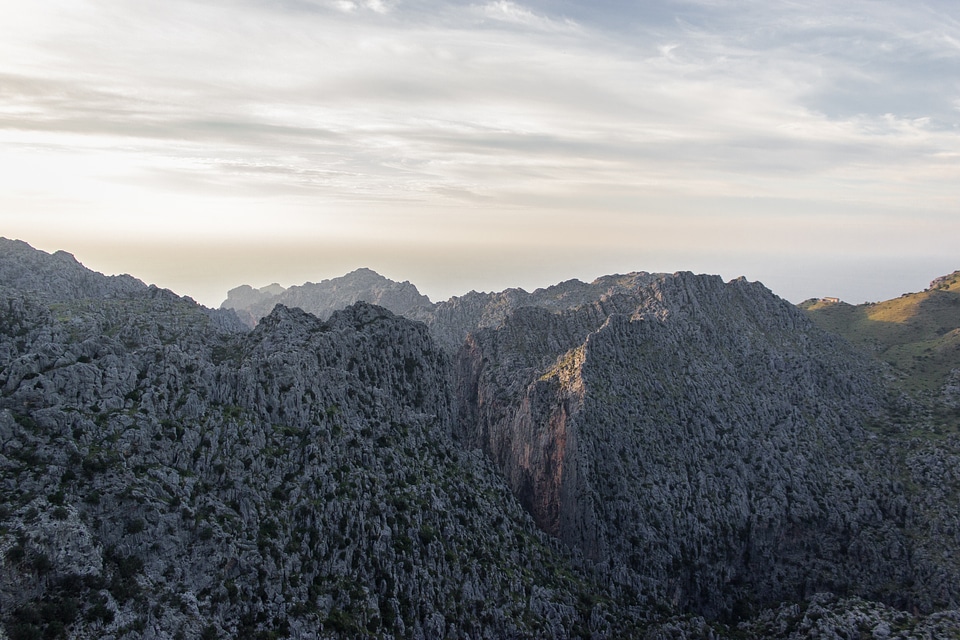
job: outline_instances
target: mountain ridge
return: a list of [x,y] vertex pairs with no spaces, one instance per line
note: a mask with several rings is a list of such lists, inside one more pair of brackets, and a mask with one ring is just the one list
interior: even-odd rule
[[359,301],[322,319],[281,303],[250,330],[228,309],[216,311],[138,281],[97,275],[65,257],[0,240],[0,622],[10,638],[299,637],[854,637],[862,633],[925,637],[960,633],[960,520],[953,506],[960,489],[960,438],[947,421],[884,381],[885,368],[758,283],[685,273],[612,275],[589,284],[570,281],[531,293],[469,294],[447,306],[414,306],[425,322]]
[[325,320],[336,310],[357,302],[363,302],[380,305],[403,316],[419,306],[433,306],[428,297],[420,294],[416,287],[408,282],[394,282],[367,268],[359,268],[341,277],[322,280],[318,283],[309,282],[285,288],[275,283],[259,289],[243,285],[230,290],[225,301],[220,305],[220,309],[233,309],[247,325],[252,327],[277,304],[301,308]]

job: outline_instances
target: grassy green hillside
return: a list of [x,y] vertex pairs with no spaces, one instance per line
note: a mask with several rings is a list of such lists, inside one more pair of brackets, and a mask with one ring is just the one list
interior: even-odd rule
[[817,300],[806,301],[800,305],[814,322],[824,329],[842,336],[851,342],[867,349],[878,358],[891,364],[901,377],[901,382],[906,390],[935,392],[943,386],[951,370],[960,367],[960,270],[934,281],[929,289],[883,302],[858,305]]

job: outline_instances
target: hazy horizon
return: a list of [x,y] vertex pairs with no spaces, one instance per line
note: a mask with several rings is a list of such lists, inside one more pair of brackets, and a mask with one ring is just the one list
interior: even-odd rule
[[[744,275],[700,269],[626,269],[592,273],[585,270],[563,277],[552,280],[550,274],[558,269],[543,268],[532,276],[533,269],[521,276],[501,270],[493,274],[486,268],[483,273],[460,273],[458,281],[480,283],[466,288],[425,287],[417,278],[401,270],[421,274],[429,282],[430,264],[412,265],[405,255],[398,255],[396,267],[378,268],[368,265],[350,265],[350,251],[333,258],[333,263],[343,266],[301,279],[256,277],[250,280],[230,279],[230,274],[220,272],[219,277],[230,284],[221,289],[215,286],[204,289],[190,286],[189,276],[182,282],[183,287],[154,281],[130,270],[101,268],[84,260],[84,255],[63,248],[29,245],[49,253],[61,250],[70,253],[87,268],[109,275],[130,275],[146,283],[170,289],[176,294],[188,296],[207,307],[216,308],[225,300],[230,289],[244,285],[257,289],[278,283],[285,288],[341,277],[357,269],[368,268],[393,281],[408,281],[433,302],[439,302],[474,291],[497,292],[510,288],[521,288],[532,292],[574,278],[588,283],[599,277],[641,271],[652,273],[673,273],[677,271],[692,271],[699,274],[720,275],[726,282]],[[901,270],[897,279],[884,282],[879,288],[872,273],[856,273],[856,265],[848,265],[854,270],[845,274],[844,284],[816,294],[790,297],[764,281],[756,278],[779,296],[796,303],[812,298],[837,297],[848,303],[876,302],[925,289],[930,281],[953,270],[928,276],[920,267]],[[248,265],[248,273],[263,275],[270,272],[289,275],[302,272],[310,261],[308,247],[302,253],[290,252],[290,247],[286,247],[287,253],[281,267],[273,269],[257,260]],[[183,263],[176,256],[166,255],[161,258],[162,264]],[[794,283],[798,290],[810,288],[802,276],[797,276]],[[120,256],[137,254],[136,248],[128,247]],[[790,274],[781,274],[781,280],[789,285],[791,281]],[[868,290],[881,294],[874,296],[864,295]],[[496,286],[485,287],[482,283],[492,283]],[[487,257],[477,257],[486,263]]]
[[534,289],[574,277],[586,281],[609,273],[691,271],[758,280],[789,301],[832,295],[858,303],[923,289],[930,280],[960,267],[960,8],[948,1],[738,2],[703,0],[649,2],[321,0],[178,0],[146,5],[104,0],[55,0],[40,4],[0,2],[0,234],[48,251],[67,250],[90,268],[112,274],[125,272],[216,307],[232,286],[316,282],[365,266],[395,280],[409,280],[435,301],[474,290]]

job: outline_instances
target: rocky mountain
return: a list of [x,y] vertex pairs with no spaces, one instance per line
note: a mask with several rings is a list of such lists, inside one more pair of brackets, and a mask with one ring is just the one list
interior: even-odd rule
[[25,242],[0,238],[0,286],[7,290],[14,291],[34,299],[52,302],[63,302],[78,299],[113,299],[131,296],[143,292],[145,284],[128,275],[107,277],[82,267],[70,253],[58,251],[51,255],[34,249]]
[[[250,330],[231,309],[212,310],[129,277],[109,278],[90,272],[62,251],[51,255],[0,239],[0,622],[9,638],[626,637],[664,638],[947,637],[960,633],[960,470],[960,437],[936,410],[887,384],[888,370],[850,343],[825,331],[759,284],[690,274],[627,274],[528,292],[474,293],[434,305],[409,295],[408,319],[360,301],[334,311],[343,299],[363,296],[361,279],[384,292],[400,290],[363,270],[324,285],[333,297],[311,303],[325,318],[277,303]],[[286,294],[242,289],[230,292],[235,303]]]
[[[0,604],[9,638],[212,637],[533,637],[630,631],[629,607],[618,606],[561,545],[535,527],[488,460],[457,446],[452,438],[454,403],[446,356],[434,345],[424,326],[363,303],[334,314],[328,321],[280,305],[251,332],[184,298],[125,279],[111,280],[90,273],[62,254],[50,256],[2,243],[0,447],[2,502]],[[60,271],[63,281],[99,283],[70,299],[59,285],[46,293],[35,263]]]
[[364,302],[381,306],[397,314],[406,315],[421,307],[431,308],[432,304],[427,296],[420,294],[416,287],[408,282],[399,283],[388,279],[369,269],[358,269],[345,276],[286,288],[276,284],[256,289],[248,285],[242,285],[229,291],[227,298],[221,305],[221,309],[233,309],[245,324],[252,328],[278,304],[300,308],[322,319],[326,319],[334,312],[357,302]]
[[431,308],[417,308],[406,315],[426,323],[436,340],[453,354],[464,344],[467,336],[478,329],[495,328],[502,326],[510,315],[521,309],[535,308],[555,313],[605,301],[620,294],[628,294],[652,282],[656,276],[643,272],[601,277],[588,284],[577,280],[570,280],[529,293],[521,289],[509,289],[503,292],[489,293],[471,292],[463,296],[457,296],[435,305]]
[[658,278],[636,292],[556,314],[538,309],[518,310],[501,327],[473,332],[458,357],[462,439],[489,452],[540,526],[599,564],[614,568],[611,578],[627,592],[713,617],[801,598],[813,591],[858,593],[908,606],[954,606],[956,594],[935,603],[928,594],[950,592],[956,575],[940,576],[941,566],[921,566],[913,554],[906,491],[873,470],[875,462],[866,425],[881,420],[888,398],[868,360],[843,342],[822,333],[795,308],[757,284],[682,273]]
[[472,331],[482,328],[494,328],[500,326],[508,315],[516,309],[534,307],[555,312],[574,308],[621,293],[628,293],[652,281],[656,276],[643,272],[601,277],[589,284],[574,279],[530,292],[517,288],[496,292],[472,292],[435,304],[408,282],[399,283],[385,278],[368,269],[359,269],[341,277],[284,289],[277,284],[258,289],[245,284],[231,290],[220,308],[233,310],[251,328],[277,304],[295,306],[322,318],[357,301],[372,303],[428,325],[434,338],[451,353],[455,353]]

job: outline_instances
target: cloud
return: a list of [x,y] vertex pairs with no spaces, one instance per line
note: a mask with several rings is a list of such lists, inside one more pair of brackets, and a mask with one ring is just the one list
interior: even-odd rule
[[525,7],[509,0],[497,0],[480,6],[479,11],[484,17],[504,23],[549,32],[572,32],[578,30],[578,26],[574,21],[564,18],[552,18],[545,15],[536,13]]
[[[214,237],[231,209],[243,220],[232,233],[273,233],[254,222],[263,210],[293,234],[374,232],[386,236],[505,235],[536,243],[546,227],[593,244],[614,236],[649,248],[648,221],[661,237],[680,238],[714,214],[742,232],[736,239],[718,223],[705,238],[742,247],[743,230],[757,221],[761,203],[786,227],[832,224],[818,216],[825,209],[860,220],[872,208],[951,215],[958,203],[960,31],[949,7],[900,3],[601,2],[588,8],[576,2],[419,2],[286,0],[270,3],[237,0],[120,4],[91,0],[58,3],[53,14],[27,3],[1,16],[9,26],[0,50],[0,209],[17,215],[66,205],[88,216],[73,223],[105,234],[120,226],[129,234],[174,223],[163,209],[176,209],[175,224]],[[771,231],[755,242],[790,243]],[[789,224],[774,213],[790,210]]]

